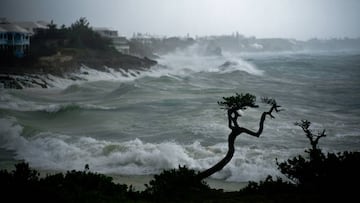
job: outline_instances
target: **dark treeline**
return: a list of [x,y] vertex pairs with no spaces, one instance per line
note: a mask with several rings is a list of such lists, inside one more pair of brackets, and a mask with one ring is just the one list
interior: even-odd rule
[[71,48],[90,49],[105,50],[109,50],[111,46],[111,40],[100,36],[101,35],[97,33],[90,27],[90,23],[85,19],[87,18],[82,17],[68,27],[64,25],[57,29],[57,25],[52,22],[48,25],[49,29],[43,29],[38,31],[36,35],[33,36],[32,41],[31,47],[38,48],[43,48],[43,55],[52,55],[57,49],[62,48]]

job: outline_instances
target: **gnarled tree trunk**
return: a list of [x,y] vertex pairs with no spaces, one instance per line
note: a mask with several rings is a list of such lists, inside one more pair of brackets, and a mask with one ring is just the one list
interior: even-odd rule
[[268,112],[263,112],[260,119],[259,128],[257,132],[255,132],[245,128],[239,126],[237,122],[237,118],[240,116],[236,110],[230,109],[228,111],[229,128],[232,130],[228,137],[228,151],[225,157],[216,164],[210,168],[204,171],[199,173],[197,176],[199,179],[203,179],[208,177],[217,172],[223,169],[223,167],[229,163],[232,158],[234,154],[235,150],[234,144],[236,137],[242,133],[244,133],[257,137],[259,137],[263,131],[263,125],[267,115],[268,115],[272,118],[274,118],[271,113],[274,109],[277,113],[279,111],[276,104],[274,104]]

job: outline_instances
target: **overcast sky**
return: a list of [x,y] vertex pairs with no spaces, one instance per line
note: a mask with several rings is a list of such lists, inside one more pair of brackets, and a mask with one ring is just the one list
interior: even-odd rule
[[92,27],[108,27],[118,30],[120,35],[130,36],[135,32],[172,36],[184,36],[188,33],[192,36],[231,34],[237,31],[245,36],[294,38],[304,40],[316,37],[321,38],[344,37],[360,37],[360,0],[102,0],[0,0],[0,17],[5,17],[11,20],[33,20],[52,20],[59,25],[64,24],[68,26],[81,17],[87,17]]

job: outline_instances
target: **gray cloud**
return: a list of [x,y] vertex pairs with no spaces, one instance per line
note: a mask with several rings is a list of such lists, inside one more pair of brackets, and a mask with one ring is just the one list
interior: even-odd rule
[[68,25],[81,17],[87,17],[92,26],[102,26],[111,27],[118,30],[121,34],[129,36],[134,32],[145,32],[163,35],[199,35],[228,34],[237,31],[248,36],[253,35],[259,37],[284,37],[302,39],[306,39],[314,37],[326,38],[337,37],[360,37],[360,26],[357,25],[360,18],[360,1],[356,0],[230,0],[107,0],[103,1],[93,0],[78,0],[74,1],[68,0],[2,0],[0,10],[0,16],[15,20],[52,20],[59,25],[64,24]]

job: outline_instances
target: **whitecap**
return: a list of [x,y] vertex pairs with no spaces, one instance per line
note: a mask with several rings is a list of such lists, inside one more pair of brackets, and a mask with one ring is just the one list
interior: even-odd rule
[[[185,165],[190,168],[200,171],[210,167],[223,158],[227,151],[227,142],[221,143],[210,146],[203,146],[199,140],[189,144],[181,144],[175,141],[165,141],[158,143],[147,143],[137,138],[125,142],[100,140],[90,137],[73,137],[61,134],[50,132],[42,132],[30,137],[26,137],[21,136],[23,128],[14,118],[1,118],[0,123],[1,147],[15,151],[17,159],[22,159],[28,162],[33,167],[45,170],[58,170],[63,171],[75,169],[83,171],[85,164],[89,164],[91,170],[107,174],[134,175],[155,174],[160,172],[165,169],[177,168],[180,165]],[[255,149],[250,146],[238,146],[234,157],[228,165],[221,171],[213,175],[214,178],[242,182],[252,180],[261,180],[265,174],[278,175],[275,163],[275,157],[280,156],[284,157],[279,150],[269,149]]]

